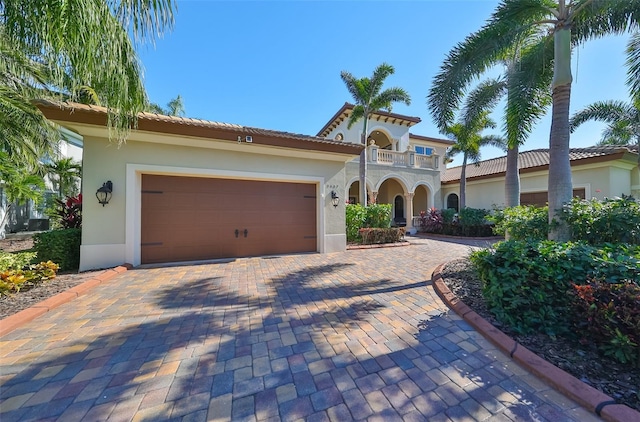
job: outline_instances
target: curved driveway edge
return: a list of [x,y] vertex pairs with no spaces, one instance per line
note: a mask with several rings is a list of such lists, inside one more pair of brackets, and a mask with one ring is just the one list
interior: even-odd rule
[[26,323],[31,321],[39,316],[48,312],[53,309],[78,297],[85,294],[90,290],[102,283],[111,279],[117,275],[132,268],[132,264],[122,264],[124,265],[102,271],[86,281],[67,290],[57,294],[34,305],[21,311],[0,320],[0,338]]
[[441,264],[433,271],[432,280],[434,289],[441,299],[462,318],[496,346],[525,368],[561,392],[604,419],[608,421],[619,422],[640,421],[640,413],[626,405],[618,404],[611,397],[581,381],[563,370],[553,365],[529,350],[505,334],[483,318],[460,300],[444,283],[442,275],[442,269],[445,264]]

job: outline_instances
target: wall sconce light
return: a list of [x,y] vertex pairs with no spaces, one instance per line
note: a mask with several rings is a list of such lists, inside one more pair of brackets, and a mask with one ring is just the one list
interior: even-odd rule
[[331,201],[333,206],[336,207],[339,205],[340,198],[336,191],[331,191]]
[[112,196],[113,185],[111,181],[106,181],[96,192],[96,197],[98,201],[103,207],[108,204]]

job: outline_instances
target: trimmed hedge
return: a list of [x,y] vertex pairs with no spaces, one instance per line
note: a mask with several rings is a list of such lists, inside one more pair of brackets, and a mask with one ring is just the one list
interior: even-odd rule
[[405,228],[363,228],[358,231],[362,239],[362,244],[374,244],[393,243],[401,241],[405,233]]
[[37,254],[37,259],[41,261],[52,261],[57,263],[62,271],[79,269],[81,236],[81,229],[76,228],[72,228],[38,233],[34,235],[34,245],[33,249]]

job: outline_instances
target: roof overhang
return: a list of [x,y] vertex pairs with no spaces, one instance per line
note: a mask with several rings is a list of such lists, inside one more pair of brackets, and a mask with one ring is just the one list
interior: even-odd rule
[[[410,127],[422,121],[419,117],[415,117],[381,111],[376,111],[371,115],[370,120],[400,125]],[[325,125],[316,135],[320,137],[327,137],[329,133],[344,121],[349,119],[350,116],[353,111],[354,105],[346,102],[338,111]]]
[[429,137],[410,133],[409,136],[410,139],[414,139],[427,142],[438,143],[443,144],[448,146],[453,145],[456,143],[452,140],[446,139]]
[[[359,155],[364,146],[317,137],[302,135],[203,120],[161,115],[143,112],[138,114],[137,127],[132,130],[179,136],[200,138],[238,143],[239,139],[246,140],[249,135],[253,144],[258,145],[307,151],[314,151],[353,156]],[[73,103],[59,103],[48,101],[38,101],[36,105],[48,119],[59,122],[66,122],[107,128],[108,110],[103,107]]]

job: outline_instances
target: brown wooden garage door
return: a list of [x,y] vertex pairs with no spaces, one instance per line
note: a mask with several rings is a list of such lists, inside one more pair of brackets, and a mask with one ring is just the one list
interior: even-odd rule
[[141,232],[141,263],[168,262],[317,251],[316,215],[316,187],[312,184],[148,175],[142,175]]
[[[544,192],[521,193],[520,197],[520,201],[521,205],[534,205],[539,207],[543,207],[547,205],[548,199],[548,194],[545,190]],[[585,199],[585,188],[578,188],[573,190],[573,197],[577,197],[581,199]]]

